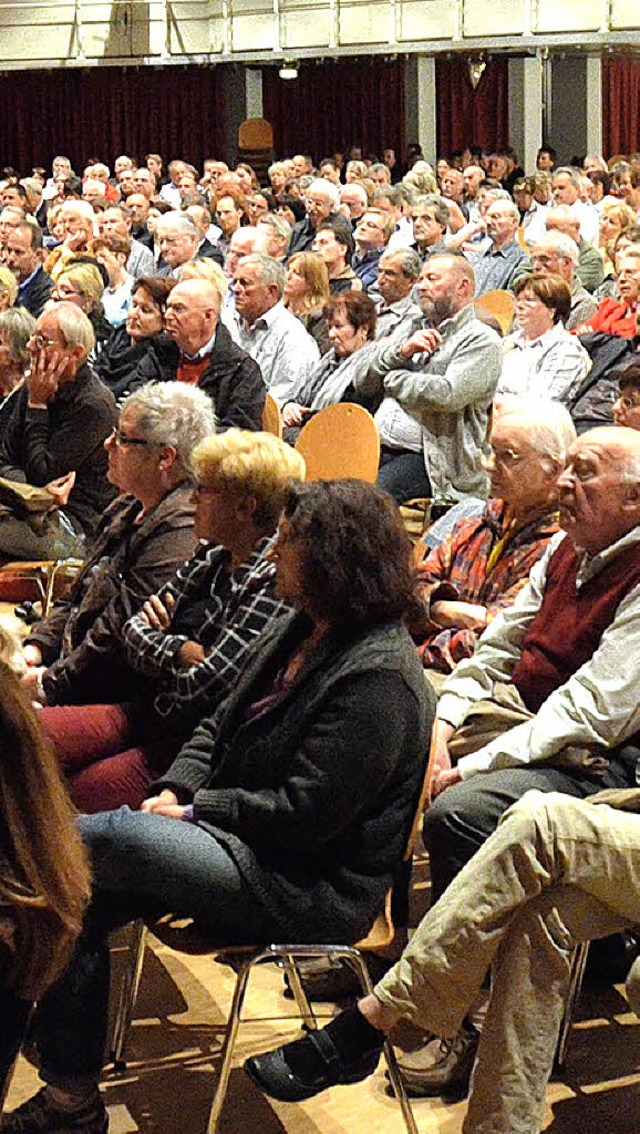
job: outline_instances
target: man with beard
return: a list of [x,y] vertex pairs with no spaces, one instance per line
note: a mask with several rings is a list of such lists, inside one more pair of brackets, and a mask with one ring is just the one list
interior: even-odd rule
[[356,381],[358,392],[366,396],[395,398],[401,407],[421,424],[422,436],[421,452],[382,446],[378,483],[398,500],[427,496],[440,501],[455,501],[466,495],[487,496],[488,480],[481,461],[486,449],[488,411],[502,366],[502,352],[499,336],[476,317],[473,306],[475,284],[473,268],[462,254],[438,253],[425,260],[417,286],[418,300],[425,323],[407,339],[405,331],[391,339],[390,343],[374,353],[369,370]]

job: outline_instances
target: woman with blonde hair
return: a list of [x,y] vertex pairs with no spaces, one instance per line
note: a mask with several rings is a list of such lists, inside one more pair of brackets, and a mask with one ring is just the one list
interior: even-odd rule
[[[81,811],[94,812],[126,804],[138,808],[152,779],[163,772],[205,712],[211,712],[234,688],[250,645],[286,608],[275,592],[275,569],[269,557],[284,494],[290,483],[304,478],[304,461],[298,452],[271,434],[229,429],[225,434],[209,434],[194,450],[192,462],[195,485],[195,535],[201,542],[192,558],[179,568],[171,581],[156,590],[118,630],[130,668],[129,693],[126,704],[56,705],[40,713],[67,775],[72,798]],[[104,682],[104,701],[114,700],[114,683]],[[202,394],[187,387],[185,393]]]
[[91,323],[96,340],[96,347],[90,358],[90,362],[100,354],[104,344],[109,340],[113,329],[105,317],[102,299],[105,288],[105,282],[96,261],[89,257],[79,257],[68,262],[56,279],[50,297],[52,302],[70,302],[84,311]]
[[0,312],[4,311],[12,307],[17,296],[18,286],[16,278],[9,268],[4,265],[0,265]]
[[324,317],[324,308],[330,297],[328,269],[322,258],[314,252],[301,252],[293,255],[288,261],[286,280],[284,290],[284,305],[301,320],[307,331],[317,342],[321,354],[325,354],[331,347]]
[[32,1003],[39,1000],[67,963],[82,925],[83,912],[90,893],[89,869],[78,833],[74,825],[72,807],[60,780],[56,762],[28,697],[10,667],[14,650],[5,630],[0,627],[0,1060],[0,1105],[11,1067],[19,1046]]
[[599,239],[598,246],[604,262],[605,277],[615,275],[614,248],[617,237],[629,228],[637,224],[637,218],[633,209],[624,202],[612,197],[608,197],[602,202],[599,231]]

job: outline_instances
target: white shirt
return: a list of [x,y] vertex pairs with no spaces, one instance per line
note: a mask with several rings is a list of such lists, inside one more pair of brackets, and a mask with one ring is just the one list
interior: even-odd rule
[[285,308],[281,300],[256,320],[250,328],[241,318],[228,327],[233,338],[260,366],[263,379],[270,392],[280,405],[295,398],[296,391],[303,385],[320,359],[320,353],[316,342],[307,332],[300,320]]
[[505,339],[502,372],[496,388],[496,397],[507,396],[537,396],[551,398],[565,403],[569,401],[590,369],[591,363],[588,355],[577,339],[569,334],[562,324],[558,322],[546,333],[531,341],[525,339],[523,331],[519,330]]

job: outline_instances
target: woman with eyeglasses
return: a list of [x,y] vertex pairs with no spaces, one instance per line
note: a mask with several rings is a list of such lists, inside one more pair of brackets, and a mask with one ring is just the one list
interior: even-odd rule
[[105,511],[88,551],[87,558],[67,597],[56,603],[50,615],[31,629],[22,652],[29,668],[24,680],[34,700],[55,704],[111,701],[131,697],[138,679],[125,661],[122,637],[124,623],[139,608],[151,592],[163,586],[195,547],[190,459],[193,448],[215,428],[210,400],[198,390],[176,384],[153,384],[142,389],[125,401],[117,427],[104,442],[108,457],[108,479],[121,493]]
[[[204,715],[209,714],[236,686],[250,646],[288,608],[275,590],[275,567],[269,556],[286,488],[304,476],[304,461],[297,452],[273,435],[232,429],[223,434],[209,436],[196,447],[192,459],[195,482],[195,534],[202,542],[194,556],[183,565],[166,587],[159,586],[143,605],[131,603],[133,617],[117,626],[117,638],[124,641],[125,659],[119,650],[117,657],[130,674],[126,690],[107,682],[93,700],[122,703],[71,705],[80,699],[66,678],[63,661],[44,673],[42,683],[50,705],[42,710],[41,718],[54,743],[77,808],[88,813],[124,805],[139,807],[149,783],[163,771]],[[124,456],[126,448],[142,433],[127,411],[134,397],[125,404],[120,426],[121,465],[145,464],[144,457]],[[46,645],[38,630],[24,650]]]
[[104,346],[110,338],[113,329],[105,317],[102,302],[105,286],[105,281],[95,260],[89,257],[83,258],[77,257],[66,265],[56,279],[49,299],[54,302],[58,301],[71,302],[81,309],[90,319],[96,340],[96,346],[90,358],[92,364],[98,358]]

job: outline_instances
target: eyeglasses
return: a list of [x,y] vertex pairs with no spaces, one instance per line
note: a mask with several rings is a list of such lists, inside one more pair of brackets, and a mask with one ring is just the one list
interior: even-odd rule
[[512,468],[524,459],[525,455],[514,451],[510,449],[498,450],[491,448],[492,455],[495,464],[508,468]]
[[53,340],[48,338],[44,335],[40,333],[32,335],[30,342],[36,349],[43,350],[49,347],[53,347],[59,345]]
[[115,444],[119,446],[153,446],[161,443],[150,440],[139,438],[129,437],[123,434],[120,429],[116,427],[111,433],[111,437]]

